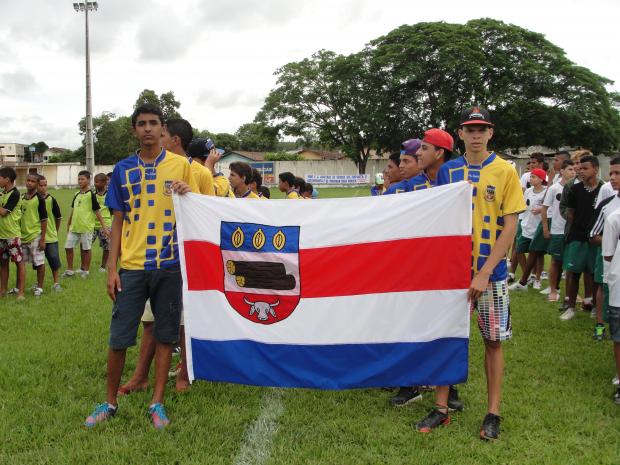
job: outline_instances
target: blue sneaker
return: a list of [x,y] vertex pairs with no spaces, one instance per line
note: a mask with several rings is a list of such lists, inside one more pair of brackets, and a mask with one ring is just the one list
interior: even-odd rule
[[152,419],[153,425],[157,430],[161,430],[165,428],[165,427],[169,425],[170,421],[166,414],[163,404],[159,403],[154,403],[149,408],[149,413]]
[[101,422],[105,421],[112,417],[116,414],[117,408],[106,402],[98,405],[93,412],[89,415],[85,421],[84,426],[89,427],[93,427],[97,424]]

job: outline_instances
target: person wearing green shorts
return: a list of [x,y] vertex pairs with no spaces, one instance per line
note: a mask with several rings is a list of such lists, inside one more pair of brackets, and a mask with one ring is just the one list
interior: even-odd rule
[[[531,273],[535,267],[539,256],[543,256],[546,251],[544,236],[542,238],[542,229],[538,230],[540,226],[542,206],[546,191],[545,185],[547,176],[545,171],[537,168],[532,170],[530,176],[530,183],[532,187],[528,188],[524,193],[524,197],[527,209],[521,223],[522,231],[522,235],[517,241],[517,255],[523,257],[525,253],[528,253],[523,275],[521,277],[520,281],[511,284],[508,289],[512,291],[524,291],[528,289],[528,280]],[[537,270],[536,276],[533,285],[534,289],[540,290],[541,286],[540,279],[540,272],[543,270]]]
[[578,289],[579,275],[583,272],[586,291],[590,290],[590,295],[585,296],[583,306],[584,310],[591,310],[592,292],[592,275],[594,271],[595,253],[594,246],[589,243],[591,224],[594,213],[594,205],[599,191],[603,183],[598,179],[599,161],[595,156],[585,156],[580,159],[579,172],[580,182],[567,186],[564,192],[564,198],[567,209],[567,232],[563,266],[567,273],[567,293],[568,297],[567,308],[560,318],[565,321],[575,317],[575,306]]
[[620,198],[617,191],[620,186],[620,158],[614,158],[610,164],[610,175],[613,180],[602,187],[597,198],[594,220],[590,233],[590,243],[596,247],[595,258],[594,281],[597,285],[596,296],[596,309],[594,313],[597,321],[594,330],[593,338],[596,340],[603,340],[605,333],[605,312],[608,302],[605,301],[604,283],[605,267],[601,247],[603,232],[606,218],[612,213],[620,208]]

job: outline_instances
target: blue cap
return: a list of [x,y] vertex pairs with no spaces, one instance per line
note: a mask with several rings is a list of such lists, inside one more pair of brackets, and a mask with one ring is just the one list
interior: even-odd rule
[[411,139],[407,140],[401,144],[401,150],[400,155],[408,155],[412,156],[416,155],[416,154],[420,147],[422,142],[420,139],[414,138],[416,139]]

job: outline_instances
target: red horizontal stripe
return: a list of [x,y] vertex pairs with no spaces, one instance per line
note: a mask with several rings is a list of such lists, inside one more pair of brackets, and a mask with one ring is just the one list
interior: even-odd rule
[[[308,298],[398,292],[436,290],[464,289],[469,286],[471,265],[471,236],[443,236],[406,239],[301,250],[299,255],[301,287],[301,298]],[[218,290],[223,292],[224,270],[219,247],[211,243],[198,241],[185,241],[184,246],[187,271],[188,289],[193,290]]]

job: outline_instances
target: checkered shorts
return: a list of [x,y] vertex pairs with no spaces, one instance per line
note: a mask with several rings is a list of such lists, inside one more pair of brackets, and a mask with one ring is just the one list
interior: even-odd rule
[[510,311],[508,287],[506,280],[495,282],[489,282],[487,289],[483,292],[475,305],[477,316],[478,327],[483,338],[490,341],[505,341],[512,338],[512,329]]
[[98,237],[99,241],[99,244],[102,249],[102,250],[106,251],[110,250],[110,241],[106,235],[105,235],[101,229],[95,229],[94,233],[93,234],[92,241],[93,245]]
[[19,263],[23,261],[23,257],[21,247],[21,239],[18,237],[10,239],[0,239],[0,257],[4,260],[10,260],[15,263]]

